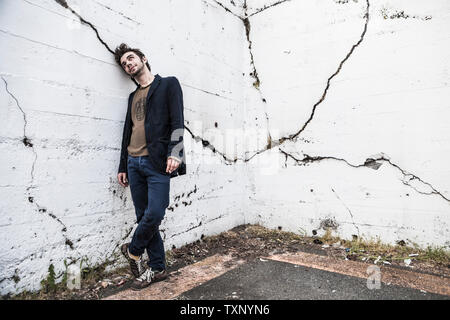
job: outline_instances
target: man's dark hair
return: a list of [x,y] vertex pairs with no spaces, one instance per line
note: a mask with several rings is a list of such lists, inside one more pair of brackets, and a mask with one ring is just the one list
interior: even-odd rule
[[[130,48],[127,44],[123,43],[122,42],[115,50],[115,54],[114,52],[116,62],[123,68],[120,62],[121,57],[126,53],[132,51],[130,52],[134,52],[141,60],[145,56],[141,50],[136,48]],[[146,66],[148,67],[149,71],[151,71],[151,68],[147,58]]]

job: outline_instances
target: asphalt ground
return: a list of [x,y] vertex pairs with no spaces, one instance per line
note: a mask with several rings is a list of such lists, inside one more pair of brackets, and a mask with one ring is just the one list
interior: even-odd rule
[[446,276],[413,271],[391,266],[377,265],[354,261],[344,260],[306,252],[297,252],[273,255],[248,261],[234,258],[230,255],[214,255],[170,273],[168,279],[151,285],[143,290],[137,291],[126,289],[105,298],[105,300],[262,300],[450,300],[450,278]]
[[350,276],[335,272],[331,272],[309,267],[283,262],[263,259],[242,265],[181,294],[177,299],[186,300],[237,300],[241,299],[250,300],[449,300],[448,296],[423,291],[391,284],[389,285],[381,282],[377,285],[376,276],[369,280]]

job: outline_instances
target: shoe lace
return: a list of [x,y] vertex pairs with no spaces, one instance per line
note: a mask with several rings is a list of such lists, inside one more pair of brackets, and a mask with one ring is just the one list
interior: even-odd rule
[[154,277],[155,272],[150,268],[144,271],[141,276],[137,278],[140,281],[144,281],[151,282]]
[[141,274],[143,268],[142,263],[142,257],[139,257],[139,260],[134,260],[130,255],[129,249],[127,248],[128,257],[132,263],[132,269],[134,264],[134,266],[136,266],[138,273],[139,274]]
[[142,272],[144,268],[143,266],[142,259],[136,260],[130,259],[131,266],[132,270],[138,269],[136,270],[138,274],[142,274],[144,272]]
[[139,274],[141,274],[144,268],[143,264],[142,259],[138,259],[140,260],[136,261],[136,266],[137,264]]

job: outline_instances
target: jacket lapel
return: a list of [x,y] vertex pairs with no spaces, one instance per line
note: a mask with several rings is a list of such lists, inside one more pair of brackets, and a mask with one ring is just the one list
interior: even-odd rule
[[147,106],[152,95],[158,86],[159,86],[161,78],[158,73],[156,76],[155,74],[155,78],[154,80],[150,86],[147,96],[146,101]]

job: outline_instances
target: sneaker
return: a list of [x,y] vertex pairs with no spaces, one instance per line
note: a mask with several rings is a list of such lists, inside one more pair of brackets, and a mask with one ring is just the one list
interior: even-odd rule
[[132,282],[131,287],[132,290],[139,290],[143,289],[147,287],[152,283],[158,282],[163,280],[167,278],[167,274],[166,270],[158,271],[154,271],[150,268],[148,268],[142,273],[140,277],[138,277]]
[[137,261],[133,259],[129,256],[129,253],[128,248],[130,243],[126,243],[121,246],[121,251],[129,263],[132,274],[137,278],[142,274],[144,270],[143,269],[141,259]]

